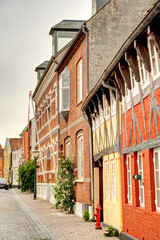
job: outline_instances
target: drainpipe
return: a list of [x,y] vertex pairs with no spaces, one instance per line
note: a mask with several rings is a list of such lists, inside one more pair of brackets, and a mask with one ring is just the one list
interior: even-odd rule
[[[60,120],[59,107],[59,75],[57,72],[57,104],[58,118],[58,127],[60,123],[60,122],[59,118]],[[58,172],[59,170],[59,165],[60,151],[60,128],[58,128],[58,152],[57,167]]]
[[86,37],[86,96],[88,94],[89,90],[89,70],[88,66],[89,62],[88,64],[89,60],[88,53],[88,32],[86,28],[86,24],[84,24],[82,30],[83,34],[84,33]]
[[89,122],[84,114],[83,110],[82,113],[82,114],[89,127],[89,134],[90,150],[90,167],[91,183],[91,203],[92,215],[90,216],[92,220],[93,218],[94,220],[94,203],[93,205],[94,201],[93,188],[93,170],[92,161],[93,157],[92,150],[92,130],[90,125]]

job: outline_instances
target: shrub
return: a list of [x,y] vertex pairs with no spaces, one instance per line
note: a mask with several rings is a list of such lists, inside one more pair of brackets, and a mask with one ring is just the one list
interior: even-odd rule
[[90,216],[89,211],[85,210],[83,214],[83,218],[86,222],[90,222]]
[[53,188],[54,196],[56,200],[56,206],[57,208],[59,204],[60,206],[62,211],[67,210],[68,210],[69,213],[73,213],[73,206],[75,203],[73,185],[74,175],[75,163],[68,157],[62,156],[62,158],[59,162],[59,169],[57,175],[56,182],[56,186]]
[[25,165],[20,167],[18,171],[19,173],[19,177],[18,182],[19,180],[19,186],[22,191],[31,190],[35,189],[34,188],[34,172],[35,164],[34,160],[28,160],[25,164]]
[[112,226],[108,226],[108,228],[107,226],[104,232],[104,235],[105,237],[110,236],[110,237],[113,236],[117,236],[117,232]]

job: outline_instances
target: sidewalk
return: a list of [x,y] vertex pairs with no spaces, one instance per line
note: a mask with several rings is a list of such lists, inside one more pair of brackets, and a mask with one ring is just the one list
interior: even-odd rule
[[86,222],[81,218],[73,214],[71,214],[61,213],[59,209],[55,209],[54,205],[47,201],[41,199],[33,200],[33,194],[31,193],[23,193],[19,190],[16,189],[16,192],[20,198],[29,208],[40,220],[40,221],[46,225],[56,238],[56,240],[96,240],[94,239],[103,240],[108,239],[112,240],[116,240],[119,238],[113,237],[104,237],[103,232],[103,230],[96,230],[95,227],[95,223],[91,222]]

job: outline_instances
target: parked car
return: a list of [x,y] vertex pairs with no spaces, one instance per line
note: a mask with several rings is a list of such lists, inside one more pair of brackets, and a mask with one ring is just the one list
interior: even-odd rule
[[9,186],[6,178],[0,178],[0,188],[5,188],[3,189],[8,190],[9,188]]

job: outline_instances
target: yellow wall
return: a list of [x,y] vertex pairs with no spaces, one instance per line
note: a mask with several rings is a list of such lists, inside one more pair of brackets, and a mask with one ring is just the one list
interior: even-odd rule
[[95,210],[97,205],[99,202],[99,169],[100,168],[96,167],[94,169],[94,211],[96,214],[96,210]]
[[[97,154],[104,149],[110,146],[112,146],[116,144],[117,125],[116,121],[116,115],[113,115],[110,122],[110,117],[107,121],[106,119],[106,123],[107,131],[105,129],[105,125],[104,123],[99,126],[93,133],[93,155],[95,155]],[[111,127],[111,120],[112,121],[113,130],[113,134],[112,132]],[[106,131],[107,133],[108,131],[108,135],[106,135]],[[106,138],[107,136],[107,140],[106,142]],[[101,137],[100,135],[101,133]]]
[[[103,157],[103,208],[104,222],[115,227],[116,227],[121,231],[123,230],[122,219],[122,201],[121,184],[121,180],[120,161],[120,155],[117,153],[113,153],[115,154],[110,154]],[[111,161],[114,160],[115,160],[115,198],[113,201],[112,196],[112,187],[111,168]],[[107,160],[109,163],[109,196],[107,199],[106,192],[106,164]]]

